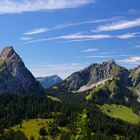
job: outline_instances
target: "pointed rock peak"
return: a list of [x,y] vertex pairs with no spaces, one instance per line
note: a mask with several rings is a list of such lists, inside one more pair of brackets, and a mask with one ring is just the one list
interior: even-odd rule
[[135,68],[131,70],[134,71],[138,73],[140,72],[140,65]]
[[0,55],[1,60],[2,59],[11,58],[15,58],[18,59],[16,58],[20,59],[19,58],[18,54],[14,51],[13,47],[9,46],[7,47],[5,47],[2,51]]
[[5,58],[10,58],[15,52],[13,48],[14,47],[5,47],[2,51],[0,55],[0,57],[4,59]]
[[114,60],[112,59],[110,60],[103,63],[104,64],[116,64]]

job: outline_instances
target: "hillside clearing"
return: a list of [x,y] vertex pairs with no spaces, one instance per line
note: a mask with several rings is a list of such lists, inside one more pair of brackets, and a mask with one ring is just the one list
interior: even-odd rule
[[[32,135],[35,139],[35,140],[39,140],[37,139],[43,137],[39,135],[39,132],[40,128],[44,127],[48,132],[48,123],[53,122],[53,119],[42,119],[38,118],[36,119],[24,120],[22,123],[11,128],[16,131],[18,131],[19,130],[23,132],[28,139],[30,139]],[[58,127],[60,130],[60,134],[61,132],[64,131],[68,131],[66,127]],[[55,139],[50,136],[52,135],[47,135],[46,138],[50,139],[48,140],[52,140]],[[59,133],[59,135],[54,138],[57,140],[61,139],[60,138],[60,135]]]
[[107,115],[113,118],[117,118],[130,123],[136,124],[140,122],[140,116],[134,113],[132,109],[125,106],[112,104],[112,105],[105,104],[102,106],[100,106],[101,111]]

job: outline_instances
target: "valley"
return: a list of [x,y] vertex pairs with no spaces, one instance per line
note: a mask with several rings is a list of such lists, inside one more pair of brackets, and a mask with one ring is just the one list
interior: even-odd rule
[[[127,69],[118,65],[113,59],[99,64],[93,64],[79,71],[72,74],[64,80],[55,75],[48,78],[35,78],[25,66],[22,60],[12,47],[5,47],[0,55],[1,63],[0,81],[1,79],[0,92],[0,108],[1,112],[0,117],[0,140],[52,140],[54,139],[59,140],[76,140],[76,137],[79,137],[79,140],[117,140],[131,140],[132,137],[137,140],[139,138],[140,124],[140,116],[139,112],[140,110],[139,95],[140,75],[139,67],[130,71]],[[45,83],[51,83],[50,87],[45,88],[42,82],[44,80]]]
[[140,0],[0,0],[0,140],[140,140]]

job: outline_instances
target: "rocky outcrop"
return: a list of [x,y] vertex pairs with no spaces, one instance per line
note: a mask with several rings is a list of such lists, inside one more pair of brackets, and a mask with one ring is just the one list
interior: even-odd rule
[[0,55],[0,93],[40,93],[43,91],[41,86],[39,82],[37,82],[33,75],[31,73],[25,66],[22,60],[19,56],[14,50],[13,47],[7,47],[3,49]]
[[140,66],[138,66],[138,67],[132,70],[131,71],[131,76],[133,83],[133,87],[135,87],[139,93],[140,91]]

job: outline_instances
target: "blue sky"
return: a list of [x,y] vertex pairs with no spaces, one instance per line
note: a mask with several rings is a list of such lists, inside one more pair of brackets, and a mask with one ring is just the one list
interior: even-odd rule
[[14,48],[21,57],[30,71],[36,76],[44,76],[58,74],[64,79],[72,73],[79,70],[92,63],[100,63],[107,60],[114,59],[119,65],[131,68],[140,64],[140,0],[0,0],[0,49],[6,46],[13,46]]

